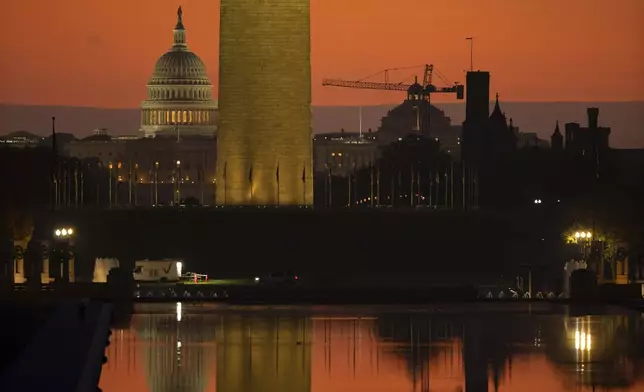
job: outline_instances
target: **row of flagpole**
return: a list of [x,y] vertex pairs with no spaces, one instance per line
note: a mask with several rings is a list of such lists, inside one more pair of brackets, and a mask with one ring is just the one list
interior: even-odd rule
[[[278,161],[276,168],[275,176],[276,180],[276,204],[281,206],[280,199],[280,164]],[[227,162],[224,163],[222,177],[223,181],[224,205],[228,204],[227,203],[227,192],[228,188],[227,181]],[[302,201],[302,205],[306,205],[306,181],[307,183],[306,174],[306,165],[303,165],[302,175],[301,179],[303,184]],[[248,179],[250,186],[250,202],[253,203],[253,165],[251,164],[249,168]]]
[[[58,158],[52,174],[53,192],[53,208],[85,206],[86,173],[83,169],[86,165],[81,162],[74,163],[72,167],[62,164]],[[122,162],[109,162],[107,169],[108,207],[118,206],[121,193],[121,184],[127,181],[128,199],[128,205],[138,205],[139,201],[138,187],[140,182],[138,163],[128,162],[128,177],[126,181],[121,180],[120,170],[124,168]],[[150,187],[150,205],[159,205],[159,173],[159,162],[154,162],[150,165],[148,181],[146,185]],[[96,184],[95,204],[100,205],[101,200],[102,167],[99,162],[96,168],[93,178]],[[176,198],[179,194],[182,181],[180,169],[176,168],[173,172],[173,199],[176,203]],[[200,185],[201,203],[204,203],[205,172],[201,166],[197,173],[197,181]]]
[[[418,205],[426,205],[433,206],[437,205],[442,196],[443,205],[451,209],[455,209],[455,187],[456,183],[455,176],[455,162],[451,162],[443,171],[431,171],[428,177],[421,175],[421,170],[415,170],[415,166],[411,165],[409,202],[411,206]],[[397,201],[403,197],[402,170],[390,176],[390,188],[389,204],[382,203],[381,174],[380,166],[371,165],[369,176],[369,201],[370,206],[387,205],[395,206]],[[472,205],[471,201],[474,195],[469,195],[473,191],[466,186],[466,178],[468,183],[475,183],[476,181],[473,175],[462,166],[462,172],[461,185],[463,193],[463,208]],[[358,205],[357,196],[357,184],[358,176],[355,169],[347,174],[348,201],[346,206]],[[326,165],[327,180],[325,184],[325,206],[333,206],[333,182],[334,175],[330,166]],[[429,191],[427,195],[428,203],[424,203],[423,188],[423,178],[427,179],[429,186]],[[441,178],[445,185],[441,187]],[[444,190],[444,195],[438,193]]]

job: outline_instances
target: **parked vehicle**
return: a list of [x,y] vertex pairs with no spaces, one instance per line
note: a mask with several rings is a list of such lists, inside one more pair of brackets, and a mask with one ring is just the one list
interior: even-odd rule
[[135,261],[135,267],[133,273],[135,281],[144,282],[176,282],[180,280],[182,264],[182,261],[173,259],[151,260],[146,259],[146,260]]
[[297,284],[299,280],[299,276],[292,272],[288,271],[279,271],[268,275],[263,277],[257,276],[254,280],[256,284],[265,285],[293,285]]

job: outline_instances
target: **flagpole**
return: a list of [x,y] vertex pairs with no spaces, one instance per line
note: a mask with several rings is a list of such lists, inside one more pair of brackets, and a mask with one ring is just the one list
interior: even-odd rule
[[101,162],[99,161],[96,166],[97,170],[96,177],[95,176],[96,182],[96,202],[97,208],[100,208],[100,178],[101,170],[100,170],[102,166]]
[[81,208],[84,204],[84,176],[83,171],[81,168],[80,175],[80,202]]
[[79,183],[78,166],[78,162],[75,162],[74,175],[74,199],[75,207],[78,208],[79,202]]
[[328,168],[328,174],[329,194],[329,207],[332,208],[333,192],[332,186],[333,184],[332,170],[330,166]]
[[55,126],[55,117],[52,117],[52,155],[51,177],[53,184],[53,192],[50,191],[52,199],[51,201],[52,205],[52,210],[55,210],[57,206],[58,196],[58,186],[57,169],[58,165],[57,148]]
[[154,206],[154,190],[153,179],[154,181],[153,172],[153,163],[151,159],[149,161],[148,179],[149,189],[149,201],[151,206]]
[[204,188],[205,182],[205,174],[204,170],[205,164],[205,154],[206,153],[202,154],[202,162],[200,166],[200,171],[201,179],[200,183],[201,201],[201,205],[204,206],[205,202]]
[[433,208],[433,188],[434,180],[432,171],[430,171],[429,178],[429,204],[430,208]]
[[410,206],[413,206],[414,204],[414,170],[413,163],[411,167],[410,180],[410,187],[411,185],[410,194]]
[[466,170],[465,161],[461,161],[461,171],[462,191],[462,199],[463,197],[462,203],[462,207],[464,212],[466,209],[466,193],[465,172]]
[[132,165],[131,160],[128,160],[128,201],[130,208],[132,205]]
[[155,206],[158,205],[158,174],[159,162],[155,160],[154,167],[154,202]]
[[279,174],[280,166],[278,161],[277,165],[276,174],[277,196],[277,204],[279,207],[280,203],[280,181]]
[[374,206],[374,170],[373,163],[370,168],[370,203],[372,209]]
[[421,181],[420,170],[417,170],[416,174],[417,190],[417,205],[421,205]]
[[392,165],[391,179],[390,177],[391,185],[391,207],[393,208],[395,204],[395,173],[394,168]]
[[253,168],[252,164],[251,164],[249,172],[250,194],[250,202],[252,205],[253,197]]
[[449,186],[449,179],[447,171],[447,167],[445,167],[445,172],[444,176],[445,180],[445,197],[444,204],[446,208],[446,210],[449,206],[448,194]]
[[452,160],[451,164],[450,173],[450,200],[451,209],[454,209],[454,163]]
[[377,171],[377,177],[376,182],[377,180],[376,188],[377,186],[376,193],[376,200],[377,204],[375,205],[380,205],[381,198],[380,191],[380,164],[378,164]]
[[138,171],[139,167],[138,163],[135,163],[134,170],[134,179],[133,183],[134,195],[134,205],[137,206],[138,204],[138,185],[140,181],[138,177]]
[[224,165],[223,173],[224,191],[224,206],[227,205],[227,162],[225,162]]
[[306,167],[304,164],[303,169],[302,179],[303,185],[303,204],[301,205],[306,205]]

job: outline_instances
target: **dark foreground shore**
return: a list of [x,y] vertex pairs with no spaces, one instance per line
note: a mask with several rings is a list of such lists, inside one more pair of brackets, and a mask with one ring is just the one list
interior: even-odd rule
[[1,336],[0,343],[0,374],[4,373],[8,365],[12,363],[24,350],[37,332],[44,324],[51,314],[55,306],[53,302],[44,298],[8,298],[4,296],[0,302],[0,312],[2,315],[2,321],[0,325]]

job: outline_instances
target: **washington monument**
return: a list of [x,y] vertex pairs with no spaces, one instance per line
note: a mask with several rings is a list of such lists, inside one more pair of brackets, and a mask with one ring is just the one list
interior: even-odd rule
[[217,187],[216,202],[220,205],[313,205],[310,43],[310,0],[220,0],[219,127],[217,153]]

